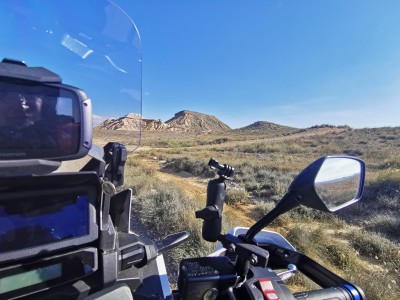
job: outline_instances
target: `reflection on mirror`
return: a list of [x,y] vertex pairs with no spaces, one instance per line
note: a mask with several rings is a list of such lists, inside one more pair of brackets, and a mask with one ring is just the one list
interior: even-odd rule
[[0,83],[0,155],[1,159],[15,159],[22,158],[27,159],[48,157],[47,158],[57,157],[65,155],[71,155],[77,152],[80,140],[81,120],[81,116],[79,108],[79,100],[74,93],[60,88],[48,87],[37,85],[19,85],[8,83]]
[[328,157],[323,163],[314,181],[315,191],[330,211],[335,211],[348,205],[358,200],[357,198],[360,193],[361,183],[360,185],[362,167],[360,161],[350,158]]

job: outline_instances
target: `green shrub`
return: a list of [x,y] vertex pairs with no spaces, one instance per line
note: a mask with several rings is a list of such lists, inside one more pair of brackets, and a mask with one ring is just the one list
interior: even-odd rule
[[190,173],[196,176],[214,176],[215,174],[208,166],[208,162],[197,160],[191,159],[187,157],[182,157],[180,158],[172,158],[167,160],[165,164],[166,169],[167,168],[171,168],[177,171],[185,171]]
[[264,216],[275,207],[276,204],[274,202],[270,201],[268,202],[260,201],[256,203],[256,204],[250,213],[250,216],[257,220],[261,219]]
[[374,259],[378,260],[382,260],[388,265],[399,272],[400,272],[400,245],[385,238],[377,234],[365,231],[366,230],[354,230],[347,234],[350,243],[359,254],[365,257]]
[[[399,272],[400,256],[399,246],[378,235],[369,233],[363,230],[355,229],[344,233],[350,243],[348,244],[334,238],[326,233],[326,228],[319,227],[316,229],[312,226],[304,224],[300,224],[291,228],[285,237],[295,246],[297,250],[319,261],[325,266],[329,268],[329,264],[344,273],[344,278],[360,286],[365,291],[367,299],[397,299],[400,294],[400,290],[399,286],[400,278]],[[377,262],[383,262],[383,266],[387,268],[386,270],[379,267],[372,270],[359,258],[365,258]],[[299,284],[295,279],[295,283]],[[305,283],[306,288],[308,283]],[[323,224],[329,226],[329,224]]]
[[327,258],[331,264],[339,268],[344,271],[349,272],[354,272],[357,264],[356,254],[354,250],[347,245],[336,241],[334,243],[326,245],[325,252]]
[[369,221],[364,227],[372,232],[382,233],[381,234],[394,239],[399,238],[400,226],[400,221],[397,209],[395,212],[389,211],[382,213],[377,213],[372,216]]
[[245,189],[241,188],[230,188],[232,189],[228,189],[225,199],[225,203],[226,203],[230,205],[237,205],[243,203],[247,203],[248,201],[249,195],[246,191]]
[[245,187],[246,190],[254,196],[263,198],[268,201],[272,200],[276,201],[281,199],[286,192],[297,172],[292,172],[276,170],[263,166],[254,165],[247,163],[239,164],[235,169],[236,173],[235,174],[234,181]]

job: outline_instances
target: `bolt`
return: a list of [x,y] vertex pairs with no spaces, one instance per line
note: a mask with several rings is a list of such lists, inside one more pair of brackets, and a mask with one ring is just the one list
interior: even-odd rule
[[257,256],[254,254],[252,254],[249,260],[250,264],[252,265],[256,265],[258,261]]
[[228,253],[234,253],[236,249],[236,246],[234,244],[230,244],[227,249]]

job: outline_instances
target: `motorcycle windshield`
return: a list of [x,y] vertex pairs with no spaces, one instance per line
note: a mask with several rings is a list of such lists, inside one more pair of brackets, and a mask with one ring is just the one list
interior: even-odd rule
[[109,140],[126,144],[128,150],[135,150],[140,142],[142,98],[141,83],[141,47],[140,36],[134,23],[119,7],[107,0],[64,1],[42,0],[3,0],[0,5],[0,59],[7,58],[24,61],[29,67],[43,67],[59,75],[62,79],[62,83],[79,88],[86,92],[92,103],[93,120],[92,125],[94,137],[93,142],[103,147]]

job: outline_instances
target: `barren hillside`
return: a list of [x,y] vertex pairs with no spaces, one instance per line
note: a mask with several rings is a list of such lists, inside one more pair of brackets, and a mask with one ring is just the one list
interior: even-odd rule
[[129,114],[123,117],[116,119],[108,119],[97,127],[98,130],[108,130],[131,131],[138,131],[141,124],[141,129],[144,131],[166,131],[189,132],[198,134],[199,133],[222,132],[231,130],[229,126],[219,120],[214,116],[185,110],[174,114],[176,115],[165,123],[161,120],[145,119],[139,115],[133,114]]
[[209,115],[185,110],[176,113],[174,117],[166,122],[169,126],[169,130],[174,131],[194,132],[198,133],[211,132],[219,132],[231,130],[229,126],[222,122],[214,116]]

